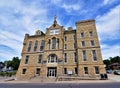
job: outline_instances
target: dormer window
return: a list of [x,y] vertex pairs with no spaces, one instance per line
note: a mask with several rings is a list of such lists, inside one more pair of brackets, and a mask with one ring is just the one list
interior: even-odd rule
[[41,35],[41,31],[39,30],[37,30],[35,34],[36,35]]

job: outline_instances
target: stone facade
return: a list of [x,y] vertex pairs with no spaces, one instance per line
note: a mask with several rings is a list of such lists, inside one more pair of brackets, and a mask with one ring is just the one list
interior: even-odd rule
[[29,79],[36,76],[47,77],[57,77],[62,75],[83,76],[83,77],[86,76],[94,77],[97,75],[106,73],[102,59],[100,47],[97,33],[95,24],[95,20],[87,20],[76,22],[76,28],[74,31],[70,26],[66,31],[63,26],[60,26],[57,22],[55,17],[53,25],[46,29],[46,33],[44,33],[41,31],[40,30],[36,31],[35,35],[33,35],[25,34],[25,36],[23,44],[22,56],[19,68],[17,72],[17,78],[20,79]]

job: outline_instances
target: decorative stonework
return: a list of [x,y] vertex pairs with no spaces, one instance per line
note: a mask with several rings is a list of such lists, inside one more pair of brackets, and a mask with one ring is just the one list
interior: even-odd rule
[[[63,75],[67,75],[68,71],[70,71],[73,73],[70,75],[76,76],[76,74],[79,76],[83,76],[88,75],[92,77],[94,77],[97,75],[106,73],[102,59],[100,47],[97,33],[95,24],[95,20],[87,20],[76,22],[76,30],[73,30],[72,27],[69,27],[68,30],[65,30],[64,27],[57,24],[56,17],[54,19],[53,25],[46,29],[46,33],[45,34],[41,31],[40,30],[36,31],[35,35],[30,36],[29,34],[26,34],[24,40],[23,44],[22,57],[19,68],[17,72],[17,78],[20,79],[29,79],[35,76],[35,75],[43,77],[54,77]],[[25,65],[26,58],[26,56],[29,56],[27,65],[26,63]],[[92,47],[90,42],[91,40],[94,41],[94,45]],[[84,37],[81,38],[79,34],[84,33]],[[85,46],[82,46],[81,43],[83,41],[85,42]],[[30,47],[29,44],[30,40],[32,43],[32,45]],[[64,39],[65,35],[67,37],[66,42]],[[36,39],[38,42],[35,47],[35,43]],[[92,32],[93,34],[91,37],[89,32]],[[66,59],[67,62],[62,63]],[[64,45],[66,44],[66,50],[64,46]],[[29,47],[30,51],[28,53],[28,49]],[[48,64],[48,59],[50,59],[50,61]],[[75,63],[75,58],[78,61],[76,62]],[[83,56],[83,51],[85,51],[84,54]],[[49,56],[49,55],[54,55],[50,57]],[[63,55],[66,53],[66,56]],[[87,71],[88,71],[89,72],[85,72],[85,70]],[[87,70],[86,69],[85,67],[87,67]],[[41,42],[44,41],[44,43]],[[86,61],[83,60],[86,59]],[[27,70],[22,70],[25,69]],[[87,73],[89,74],[84,74]],[[39,60],[39,64],[38,62]],[[66,74],[65,72],[66,70]]]

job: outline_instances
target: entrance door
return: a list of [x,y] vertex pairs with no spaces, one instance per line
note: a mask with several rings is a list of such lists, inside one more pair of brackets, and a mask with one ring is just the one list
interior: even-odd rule
[[50,77],[56,77],[56,69],[57,71],[56,67],[48,67],[48,69],[47,76]]

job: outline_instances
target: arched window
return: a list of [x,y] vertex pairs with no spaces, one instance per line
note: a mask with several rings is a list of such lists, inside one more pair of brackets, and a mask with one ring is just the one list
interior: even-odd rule
[[57,56],[54,54],[53,54],[49,56],[48,59],[48,63],[53,63],[57,62]]
[[56,49],[56,38],[54,36],[52,39],[52,49]]
[[32,41],[30,41],[28,45],[27,53],[28,52],[30,52],[32,45]]
[[37,50],[38,42],[36,39],[34,47],[34,51],[36,51]]

